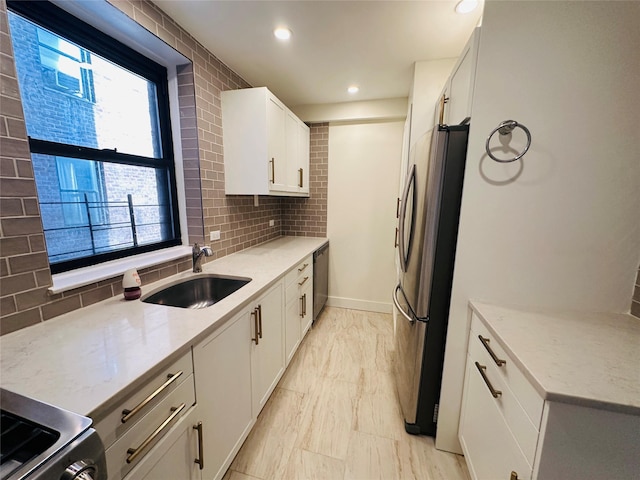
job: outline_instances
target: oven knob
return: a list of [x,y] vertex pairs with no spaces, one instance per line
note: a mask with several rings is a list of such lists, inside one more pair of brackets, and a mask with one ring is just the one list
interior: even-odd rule
[[97,480],[97,467],[96,465],[85,460],[80,460],[66,468],[60,480]]

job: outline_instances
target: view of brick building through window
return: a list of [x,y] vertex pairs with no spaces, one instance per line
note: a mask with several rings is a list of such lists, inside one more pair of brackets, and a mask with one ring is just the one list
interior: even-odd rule
[[[9,18],[28,136],[32,138],[70,145],[109,150],[154,159],[162,156],[155,84],[11,12]],[[163,241],[171,234],[171,224],[167,174],[163,170],[141,166],[33,153],[32,159],[49,259],[51,263]]]

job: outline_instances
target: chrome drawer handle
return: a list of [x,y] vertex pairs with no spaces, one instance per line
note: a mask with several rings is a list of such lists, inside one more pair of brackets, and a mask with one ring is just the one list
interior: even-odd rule
[[304,263],[302,267],[300,268],[298,268],[298,272],[300,272],[304,271],[309,264],[308,263]]
[[171,410],[173,413],[153,432],[147,437],[139,447],[135,448],[129,448],[127,451],[128,456],[126,460],[128,464],[133,462],[155,439],[180,413],[185,407],[185,403],[183,403],[178,407],[172,407]]
[[184,371],[179,371],[174,374],[168,374],[168,380],[135,407],[131,410],[125,409],[122,412],[121,422],[125,423],[138,413],[157,396],[164,390],[166,389],[182,375]]
[[502,392],[498,390],[494,389],[494,388],[487,377],[485,372],[486,366],[482,366],[477,362],[475,362],[475,365],[480,373],[484,381],[491,393],[494,398],[499,398],[502,394]]
[[506,360],[499,359],[495,353],[493,351],[489,345],[490,340],[491,339],[482,337],[482,335],[478,335],[478,337],[483,345],[490,355],[497,366],[501,367],[503,365],[507,363]]

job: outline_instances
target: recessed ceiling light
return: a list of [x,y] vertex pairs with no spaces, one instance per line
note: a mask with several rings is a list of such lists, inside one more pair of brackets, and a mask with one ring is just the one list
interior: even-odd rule
[[291,30],[285,27],[279,27],[274,30],[274,33],[275,37],[281,40],[286,40],[290,39],[292,33]]
[[455,6],[455,11],[460,14],[464,14],[469,13],[474,10],[478,5],[478,0],[462,0]]
[[353,94],[357,93],[359,91],[359,87],[354,85],[353,86],[349,86],[347,90],[349,92],[347,93]]

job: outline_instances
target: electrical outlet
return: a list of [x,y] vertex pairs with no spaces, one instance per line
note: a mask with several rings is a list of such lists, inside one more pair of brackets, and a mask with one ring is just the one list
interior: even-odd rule
[[219,240],[221,237],[220,229],[215,231],[211,231],[210,234],[210,239],[211,241],[215,240]]
[[272,218],[272,220],[269,220],[269,226],[271,227],[275,226],[275,222]]

